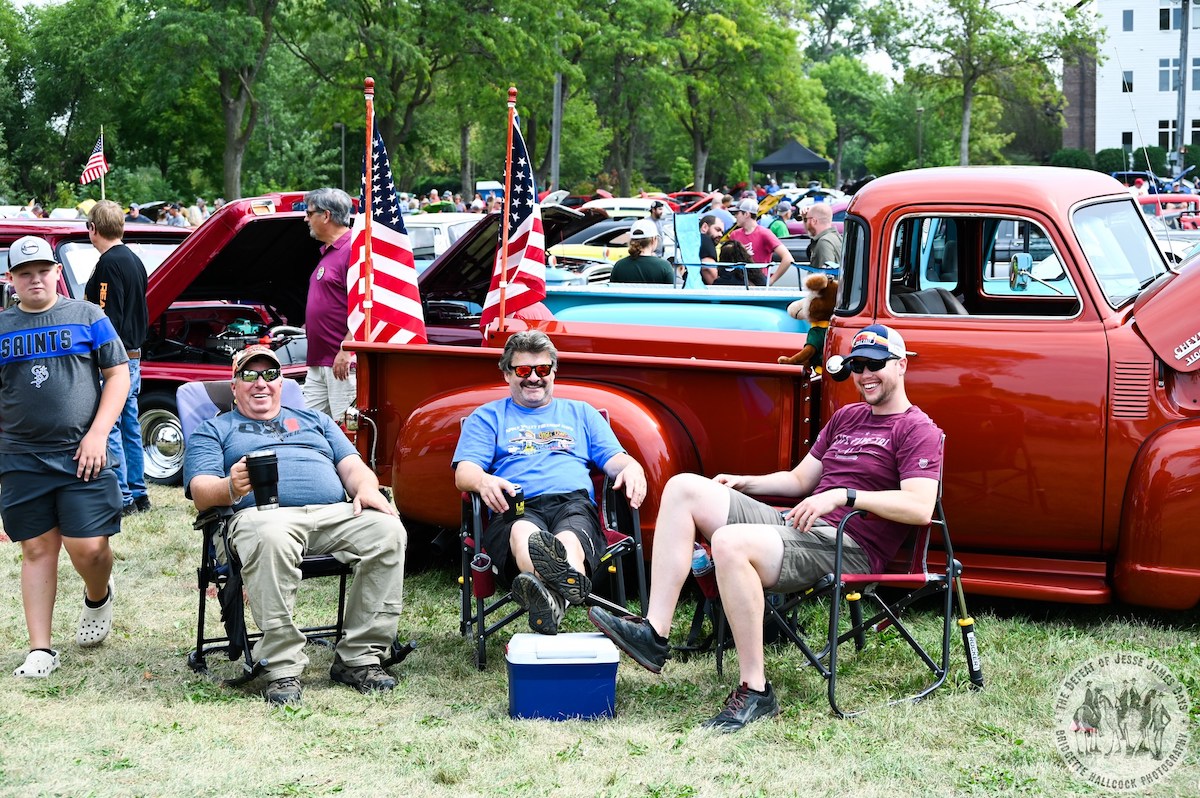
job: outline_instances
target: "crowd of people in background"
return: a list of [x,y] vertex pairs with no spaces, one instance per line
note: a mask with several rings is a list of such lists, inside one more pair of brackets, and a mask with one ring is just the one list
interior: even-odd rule
[[[137,224],[156,224],[189,228],[196,228],[225,204],[225,200],[219,197],[215,199],[211,208],[203,197],[196,197],[193,203],[183,201],[164,203],[160,202],[141,204],[134,202],[126,206],[125,222]],[[90,210],[96,204],[95,200],[87,199],[81,201],[73,208],[58,208],[48,212],[44,206],[32,198],[26,204],[10,214],[12,218],[27,219],[87,219]]]

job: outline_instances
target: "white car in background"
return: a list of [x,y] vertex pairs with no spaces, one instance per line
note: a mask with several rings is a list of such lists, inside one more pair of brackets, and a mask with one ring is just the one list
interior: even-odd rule
[[423,271],[455,241],[483,219],[483,214],[467,213],[451,213],[418,213],[404,215],[403,221],[409,237],[418,274]]

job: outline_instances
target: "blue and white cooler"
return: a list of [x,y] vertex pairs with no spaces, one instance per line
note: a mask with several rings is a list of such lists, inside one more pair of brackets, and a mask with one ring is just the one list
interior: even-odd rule
[[509,713],[511,717],[562,720],[571,718],[592,719],[613,716],[615,708],[616,675],[619,653],[614,644],[604,635],[597,633],[570,633],[551,636],[519,632],[513,636],[507,646],[506,657],[509,682]]

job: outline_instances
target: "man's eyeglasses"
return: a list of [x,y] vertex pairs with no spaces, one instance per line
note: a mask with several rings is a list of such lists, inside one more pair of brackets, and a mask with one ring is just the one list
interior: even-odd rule
[[520,378],[524,379],[529,377],[535,372],[540,377],[544,378],[550,375],[554,368],[552,364],[539,364],[535,366],[525,365],[512,367],[513,373]]
[[272,382],[278,380],[282,375],[280,367],[271,367],[264,369],[258,370],[246,368],[239,371],[237,376],[242,382],[249,383],[255,383],[260,377],[267,382]]
[[873,372],[877,372],[883,369],[889,361],[899,359],[895,357],[890,357],[885,359],[856,358],[848,361],[847,365],[853,373],[861,374],[866,370]]

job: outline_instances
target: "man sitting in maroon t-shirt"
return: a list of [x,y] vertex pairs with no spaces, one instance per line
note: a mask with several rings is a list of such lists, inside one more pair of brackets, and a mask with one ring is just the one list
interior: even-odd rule
[[[843,571],[869,574],[884,569],[915,525],[929,524],[936,502],[941,462],[942,431],[907,398],[903,382],[908,363],[904,342],[897,332],[883,325],[870,325],[857,334],[845,362],[864,401],[835,411],[806,457],[793,470],[758,476],[718,475],[711,480],[695,474],[676,474],[665,487],[655,528],[651,589],[647,618],[621,618],[594,607],[588,617],[626,653],[649,670],[659,672],[669,654],[668,637],[677,601],[688,572],[697,531],[710,541],[723,605],[739,656],[740,686],[731,693],[724,710],[703,725],[723,731],[736,731],[749,722],[778,714],[778,704],[765,674],[762,633],[764,588],[786,593],[807,587],[832,571],[837,523],[855,507],[870,513],[850,519],[844,541]],[[805,498],[785,514],[742,493]]]

